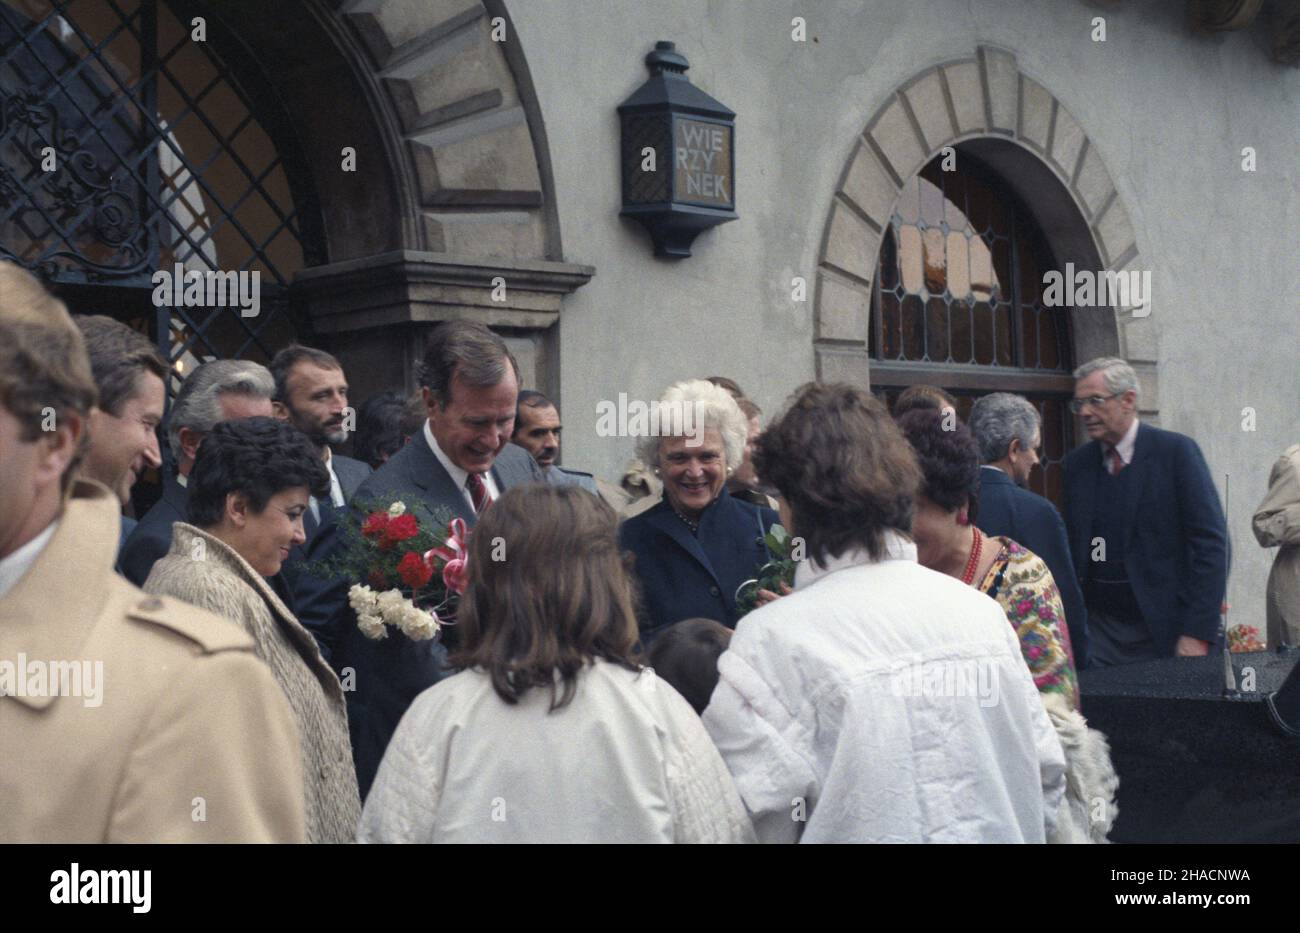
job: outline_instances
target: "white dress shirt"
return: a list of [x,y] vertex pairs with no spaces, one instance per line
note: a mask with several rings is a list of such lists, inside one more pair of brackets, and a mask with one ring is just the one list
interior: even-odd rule
[[[1135,418],[1126,433],[1112,449],[1117,451],[1124,465],[1129,466],[1132,462],[1139,425],[1139,419]],[[1110,455],[1108,451],[1106,455],[1107,460]]]
[[52,537],[59,523],[57,518],[34,538],[0,561],[0,598],[4,597],[8,592],[25,574],[35,562]]
[[346,504],[344,494],[339,480],[333,468],[332,461],[332,450],[326,445],[325,452],[325,462],[330,480],[330,496],[332,504],[337,508],[340,508]]
[[[473,499],[466,485],[469,473],[454,463],[439,446],[432,432],[427,419],[423,429],[425,439],[437,459],[460,490],[465,500],[473,512]],[[489,501],[495,501],[500,495],[490,469],[482,474],[489,497]]]
[[[330,497],[332,505],[339,509],[346,504],[340,482],[333,468],[332,461],[332,450],[326,445],[324,459],[330,481]],[[310,496],[309,501],[309,509],[318,525],[320,521],[319,504],[315,496]]]
[[1065,755],[1023,659],[1016,635],[999,604],[961,581],[917,564],[915,544],[887,531],[885,559],[873,563],[864,552],[851,550],[825,567],[806,561],[797,566],[794,592],[745,615],[718,664],[720,679],[702,719],[733,775],[761,842],[1043,842],[1054,824],[1065,787]]

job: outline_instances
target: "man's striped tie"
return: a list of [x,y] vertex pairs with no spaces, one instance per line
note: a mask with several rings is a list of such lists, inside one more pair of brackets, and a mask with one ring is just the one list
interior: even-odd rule
[[474,510],[476,515],[481,515],[485,508],[491,504],[491,499],[482,475],[478,473],[469,473],[466,482],[466,487],[470,492]]

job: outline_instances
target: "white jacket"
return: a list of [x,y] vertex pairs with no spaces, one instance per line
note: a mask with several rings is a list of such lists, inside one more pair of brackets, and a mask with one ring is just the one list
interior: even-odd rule
[[364,809],[358,834],[359,842],[752,842],[753,830],[727,770],[693,709],[674,689],[647,669],[638,674],[602,660],[580,671],[576,693],[568,705],[549,713],[550,690],[531,689],[517,705],[508,705],[496,694],[486,673],[466,670],[424,691],[407,711],[386,751]]
[[1044,842],[1054,825],[1064,787],[1064,753],[1022,657],[1016,636],[998,603],[957,580],[917,565],[915,545],[890,533],[887,559],[872,564],[864,553],[851,551],[824,568],[806,561],[798,566],[793,594],[770,603],[742,619],[719,665],[721,679],[702,718],[730,769],[761,841],[846,842]]

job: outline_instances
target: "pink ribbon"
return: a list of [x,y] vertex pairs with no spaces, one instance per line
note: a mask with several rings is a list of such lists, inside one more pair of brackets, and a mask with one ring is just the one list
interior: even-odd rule
[[453,518],[448,525],[449,533],[442,545],[431,549],[424,554],[425,563],[431,563],[433,557],[437,557],[446,562],[467,557],[467,546],[464,539],[468,536],[468,530],[464,520],[460,518]]

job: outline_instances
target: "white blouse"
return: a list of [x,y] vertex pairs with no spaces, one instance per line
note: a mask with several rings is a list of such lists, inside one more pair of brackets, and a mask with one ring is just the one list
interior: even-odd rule
[[1045,842],[1064,791],[1064,754],[1022,657],[1016,636],[998,603],[960,581],[917,565],[915,545],[891,533],[886,560],[871,563],[865,553],[851,552],[823,567],[807,562],[798,565],[794,592],[742,618],[729,647],[718,662],[721,679],[702,718],[735,779],[761,842]]
[[541,687],[528,691],[516,706],[507,704],[496,694],[486,673],[464,671],[424,691],[405,714],[386,752],[364,808],[358,834],[359,842],[549,842],[554,843],[753,842],[753,831],[729,773],[693,708],[670,686],[648,669],[638,674],[603,660],[579,672],[576,694],[568,705],[549,713],[550,691]]

